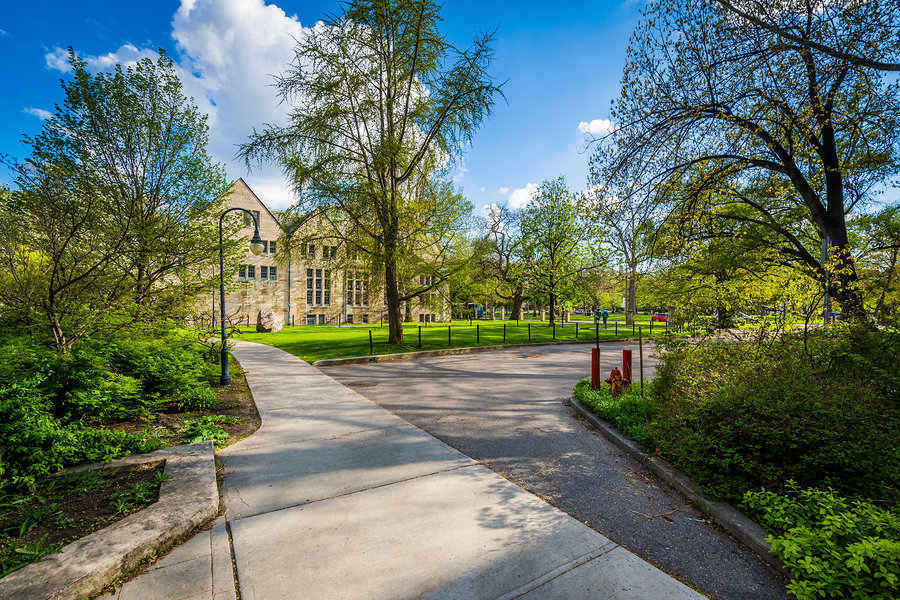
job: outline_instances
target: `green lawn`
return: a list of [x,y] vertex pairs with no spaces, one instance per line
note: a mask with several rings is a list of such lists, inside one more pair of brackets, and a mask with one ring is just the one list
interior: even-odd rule
[[[235,336],[239,339],[273,345],[310,362],[323,359],[370,355],[369,331],[372,332],[374,354],[382,354],[461,347],[499,345],[504,344],[504,324],[506,328],[506,344],[538,343],[554,341],[554,332],[546,322],[532,321],[529,341],[529,321],[477,321],[470,326],[468,321],[456,321],[450,324],[431,324],[421,327],[421,349],[419,345],[419,323],[404,323],[404,345],[387,344],[388,326],[368,325],[320,326],[287,326],[280,333],[269,334],[252,332],[252,328],[244,328],[247,332]],[[579,322],[577,328],[574,322],[556,326],[555,341],[592,341],[596,337],[593,323]],[[601,324],[599,333],[601,341],[626,337],[638,337],[621,323],[617,327],[611,320],[605,330]],[[653,325],[652,337],[665,335],[665,324]],[[644,336],[649,336],[649,324],[643,327]],[[448,343],[448,325],[450,329],[450,338]]]

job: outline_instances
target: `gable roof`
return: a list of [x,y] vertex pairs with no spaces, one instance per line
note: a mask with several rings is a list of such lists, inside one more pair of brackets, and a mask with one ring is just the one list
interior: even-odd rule
[[283,231],[285,230],[284,226],[277,217],[258,196],[255,192],[246,182],[242,177],[240,177],[230,185],[228,189],[231,190],[239,184],[243,185],[248,190],[255,200],[256,200]]

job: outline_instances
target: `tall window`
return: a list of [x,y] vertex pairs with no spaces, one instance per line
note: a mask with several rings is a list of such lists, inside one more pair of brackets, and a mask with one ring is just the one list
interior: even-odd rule
[[331,270],[326,269],[324,272],[324,304],[329,307],[331,303]]
[[255,279],[256,277],[256,273],[255,266],[253,265],[248,265],[247,268],[247,278],[250,279]]
[[316,293],[315,298],[315,305],[322,305],[322,269],[316,269],[315,274],[315,289]]
[[261,280],[268,280],[268,267],[266,266],[261,266],[260,269],[260,276]]
[[277,270],[276,266],[270,266],[269,269],[269,276],[270,280],[275,281],[277,281]]
[[348,273],[347,288],[347,303],[351,306],[368,306],[368,292],[366,284],[361,274],[353,272]]
[[268,244],[268,253],[272,255],[276,254],[276,242],[274,241],[269,241]]
[[314,292],[313,290],[314,284],[314,280],[313,276],[314,272],[313,269],[307,269],[307,305],[313,305],[313,296]]

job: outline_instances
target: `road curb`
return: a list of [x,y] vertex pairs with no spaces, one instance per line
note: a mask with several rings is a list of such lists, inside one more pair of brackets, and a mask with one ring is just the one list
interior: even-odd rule
[[770,546],[766,540],[767,533],[760,525],[733,507],[726,503],[709,500],[692,480],[660,458],[647,454],[633,441],[619,432],[588,409],[576,397],[570,397],[570,403],[576,411],[593,425],[613,444],[646,466],[658,478],[684,496],[693,504],[707,514],[723,529],[754,552],[764,561],[789,579],[791,574],[786,570],[777,556],[771,553]]
[[[388,362],[444,356],[461,355],[500,350],[509,349],[526,348],[539,346],[560,345],[595,344],[594,340],[557,341],[517,344],[482,346],[450,348],[438,350],[419,351],[356,357],[325,359],[313,362],[312,366],[317,367]],[[602,340],[600,344],[630,341],[637,341],[637,338],[615,338]]]
[[165,463],[164,470],[171,478],[161,484],[158,501],[110,525],[64,546],[60,553],[51,554],[0,579],[0,597],[10,600],[75,600],[93,596],[118,577],[135,569],[146,559],[165,550],[179,539],[214,517],[218,511],[219,500],[212,442],[204,442],[179,446],[141,455],[134,455],[105,464],[92,466],[105,469],[148,463]]

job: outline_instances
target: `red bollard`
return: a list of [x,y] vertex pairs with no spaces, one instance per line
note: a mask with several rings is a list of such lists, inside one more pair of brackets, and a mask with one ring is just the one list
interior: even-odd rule
[[623,361],[623,380],[628,384],[630,384],[632,380],[632,350],[628,349],[623,349],[622,359]]
[[596,390],[600,389],[601,375],[601,370],[600,366],[601,354],[599,348],[591,348],[591,389]]

